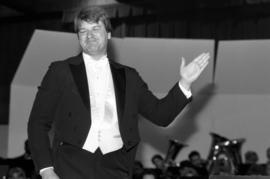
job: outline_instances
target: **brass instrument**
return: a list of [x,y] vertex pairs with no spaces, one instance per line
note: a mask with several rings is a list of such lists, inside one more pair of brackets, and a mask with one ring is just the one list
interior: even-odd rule
[[212,143],[208,157],[208,166],[209,174],[216,175],[222,175],[226,174],[230,175],[234,175],[238,173],[240,165],[242,164],[241,151],[242,144],[245,142],[245,139],[235,139],[231,140],[219,135],[214,133],[209,133],[212,137]]
[[174,160],[175,160],[175,159],[182,148],[187,146],[186,144],[182,143],[181,144],[178,140],[174,139],[175,140],[170,139],[169,141],[169,145],[166,156],[164,161],[166,166],[168,167],[172,167],[177,166],[177,165]]

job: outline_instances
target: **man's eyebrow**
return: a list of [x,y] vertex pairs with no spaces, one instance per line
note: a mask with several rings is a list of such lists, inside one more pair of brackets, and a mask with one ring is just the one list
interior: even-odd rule
[[79,28],[78,31],[86,31],[88,29],[84,28]]
[[100,28],[102,26],[99,24],[97,24],[92,27],[94,28],[96,27]]
[[[103,27],[99,24],[96,24],[91,27],[93,28],[99,28]],[[79,28],[82,29],[87,29],[89,28],[81,27]]]

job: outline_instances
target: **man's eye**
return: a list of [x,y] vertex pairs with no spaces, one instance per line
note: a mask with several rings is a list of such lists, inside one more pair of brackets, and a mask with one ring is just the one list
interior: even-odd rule
[[85,30],[79,30],[79,33],[83,33],[81,34],[88,32]]
[[98,28],[94,28],[93,31],[100,31],[100,28],[96,27]]

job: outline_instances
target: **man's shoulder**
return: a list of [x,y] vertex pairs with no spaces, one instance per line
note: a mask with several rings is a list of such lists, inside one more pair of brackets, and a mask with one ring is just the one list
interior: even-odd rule
[[79,59],[80,57],[78,54],[77,56],[73,56],[66,59],[53,61],[51,64],[51,66],[53,66],[57,68],[57,67],[61,68],[63,67],[67,67],[68,64],[75,64],[79,62],[81,60]]
[[75,64],[77,60],[75,59],[78,59],[77,56],[73,56],[75,57],[70,57],[66,59],[62,60],[56,60],[50,63],[49,67],[48,72],[58,75],[65,75],[70,72],[69,64],[75,63],[73,64]]
[[124,68],[126,70],[134,72],[137,70],[133,67],[120,63],[113,60],[110,60],[110,64],[117,68]]
[[70,64],[74,63],[78,63],[76,62],[80,61],[81,55],[80,54],[78,55],[69,57],[65,59],[61,60],[54,61],[53,63],[60,64],[67,64],[72,63]]

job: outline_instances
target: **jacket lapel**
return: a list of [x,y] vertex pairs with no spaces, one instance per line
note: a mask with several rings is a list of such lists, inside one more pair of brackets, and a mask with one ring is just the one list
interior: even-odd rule
[[87,109],[90,111],[90,101],[89,94],[88,83],[87,78],[86,71],[83,59],[82,54],[81,54],[76,57],[75,58],[74,60],[70,62],[70,67],[74,80],[79,92],[83,102]]
[[[87,109],[90,111],[90,102],[88,84],[87,76],[82,54],[80,54],[71,61],[69,65],[76,85],[77,87],[83,102]],[[124,67],[119,64],[116,63],[109,60],[112,74],[115,93],[116,99],[117,110],[118,116],[120,121],[123,115],[125,103],[126,87],[126,78],[125,71]]]
[[122,119],[125,105],[126,86],[126,78],[125,71],[124,67],[110,60],[110,64],[113,80],[115,93],[116,99],[117,110],[119,121]]

